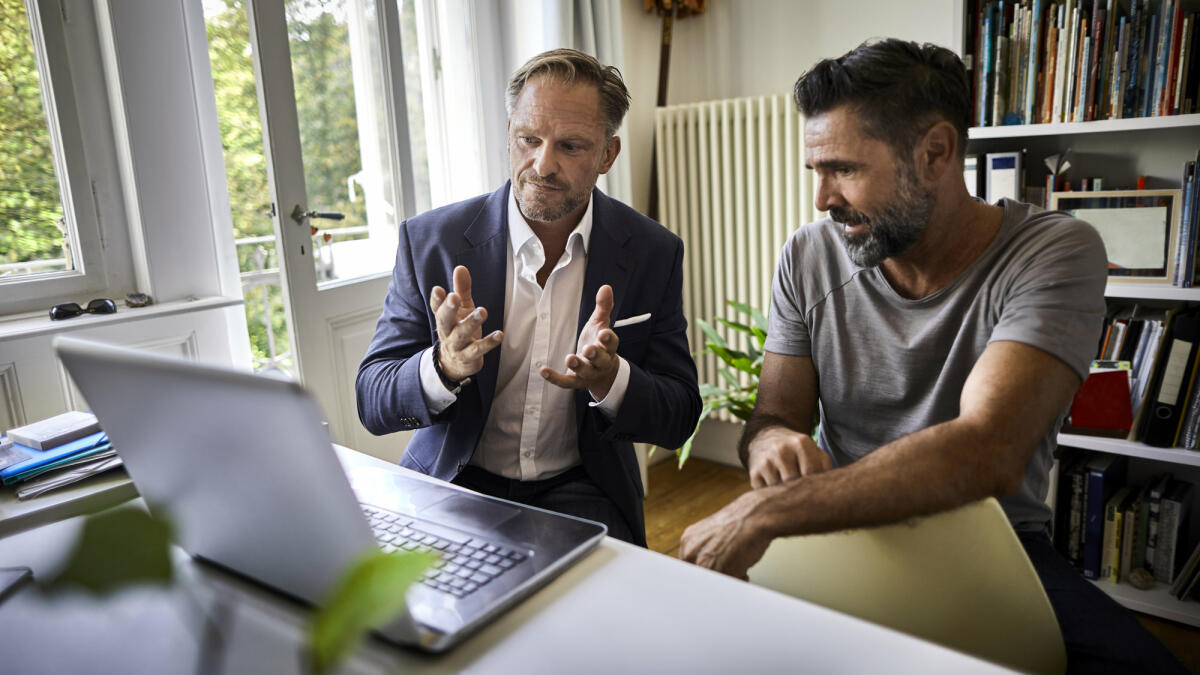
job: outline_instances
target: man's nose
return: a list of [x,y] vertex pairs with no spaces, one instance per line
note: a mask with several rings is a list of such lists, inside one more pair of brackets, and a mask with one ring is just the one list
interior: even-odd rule
[[548,176],[556,172],[557,168],[557,159],[553,150],[547,143],[536,149],[534,157],[533,168],[539,176]]
[[818,183],[816,194],[816,201],[815,205],[818,211],[828,211],[831,206],[840,206],[844,205],[844,201],[836,187],[835,182],[817,177]]

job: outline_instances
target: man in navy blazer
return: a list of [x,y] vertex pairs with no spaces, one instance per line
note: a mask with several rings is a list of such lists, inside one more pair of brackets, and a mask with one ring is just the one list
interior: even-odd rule
[[643,493],[633,441],[675,449],[692,433],[702,407],[681,307],[683,243],[664,227],[595,189],[596,178],[609,170],[621,146],[615,133],[628,107],[628,94],[618,72],[575,50],[554,50],[533,58],[514,74],[507,91],[511,180],[495,192],[427,212],[401,224],[395,268],[381,318],[357,377],[358,410],[364,426],[374,434],[417,429],[400,462],[403,466],[492,495],[603,522],[612,536],[644,546]]

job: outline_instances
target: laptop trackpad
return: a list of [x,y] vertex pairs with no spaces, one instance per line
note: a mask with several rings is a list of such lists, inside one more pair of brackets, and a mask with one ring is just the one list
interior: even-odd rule
[[463,529],[482,530],[490,530],[520,514],[521,510],[498,502],[484,501],[476,497],[451,496],[424,509],[419,513],[422,518]]

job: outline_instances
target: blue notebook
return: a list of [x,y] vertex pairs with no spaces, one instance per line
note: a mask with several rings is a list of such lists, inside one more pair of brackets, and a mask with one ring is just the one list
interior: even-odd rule
[[108,444],[108,439],[105,432],[101,431],[64,444],[48,450],[37,450],[14,442],[12,449],[29,456],[28,458],[6,467],[0,470],[0,482],[7,485],[20,481],[30,471],[66,458],[92,451]]

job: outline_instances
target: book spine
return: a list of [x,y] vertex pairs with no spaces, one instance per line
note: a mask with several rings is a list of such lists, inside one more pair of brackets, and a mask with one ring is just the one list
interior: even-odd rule
[[1084,552],[1084,576],[1090,579],[1100,579],[1102,553],[1104,549],[1104,530],[1105,488],[1106,476],[1103,470],[1091,469],[1087,475],[1085,517]]
[[1044,9],[1044,0],[1033,0],[1030,15],[1030,37],[1027,49],[1028,60],[1026,74],[1026,93],[1022,115],[1023,122],[1032,124],[1036,122],[1035,115],[1035,107],[1037,102],[1039,57],[1042,53],[1041,46],[1043,38],[1042,32]]
[[1115,542],[1119,542],[1117,512],[1117,508],[1113,500],[1109,500],[1105,507],[1100,568],[1098,578],[1106,580],[1114,580],[1114,554]]
[[1160,502],[1158,526],[1153,573],[1156,580],[1166,584],[1172,584],[1174,580],[1177,536],[1179,523],[1179,504],[1172,499],[1164,497]]
[[1136,498],[1128,504],[1122,514],[1121,539],[1119,562],[1119,569],[1117,578],[1113,579],[1114,583],[1126,581],[1132,568],[1133,560],[1133,544],[1135,536],[1138,502]]
[[1086,476],[1084,468],[1082,465],[1071,474],[1071,511],[1067,536],[1067,560],[1077,569],[1083,570],[1083,557],[1082,548],[1084,537],[1084,515]]
[[1137,569],[1148,569],[1147,552],[1148,548],[1149,514],[1150,501],[1148,493],[1143,494],[1137,503],[1137,511],[1134,523],[1134,533],[1131,554],[1130,570]]

